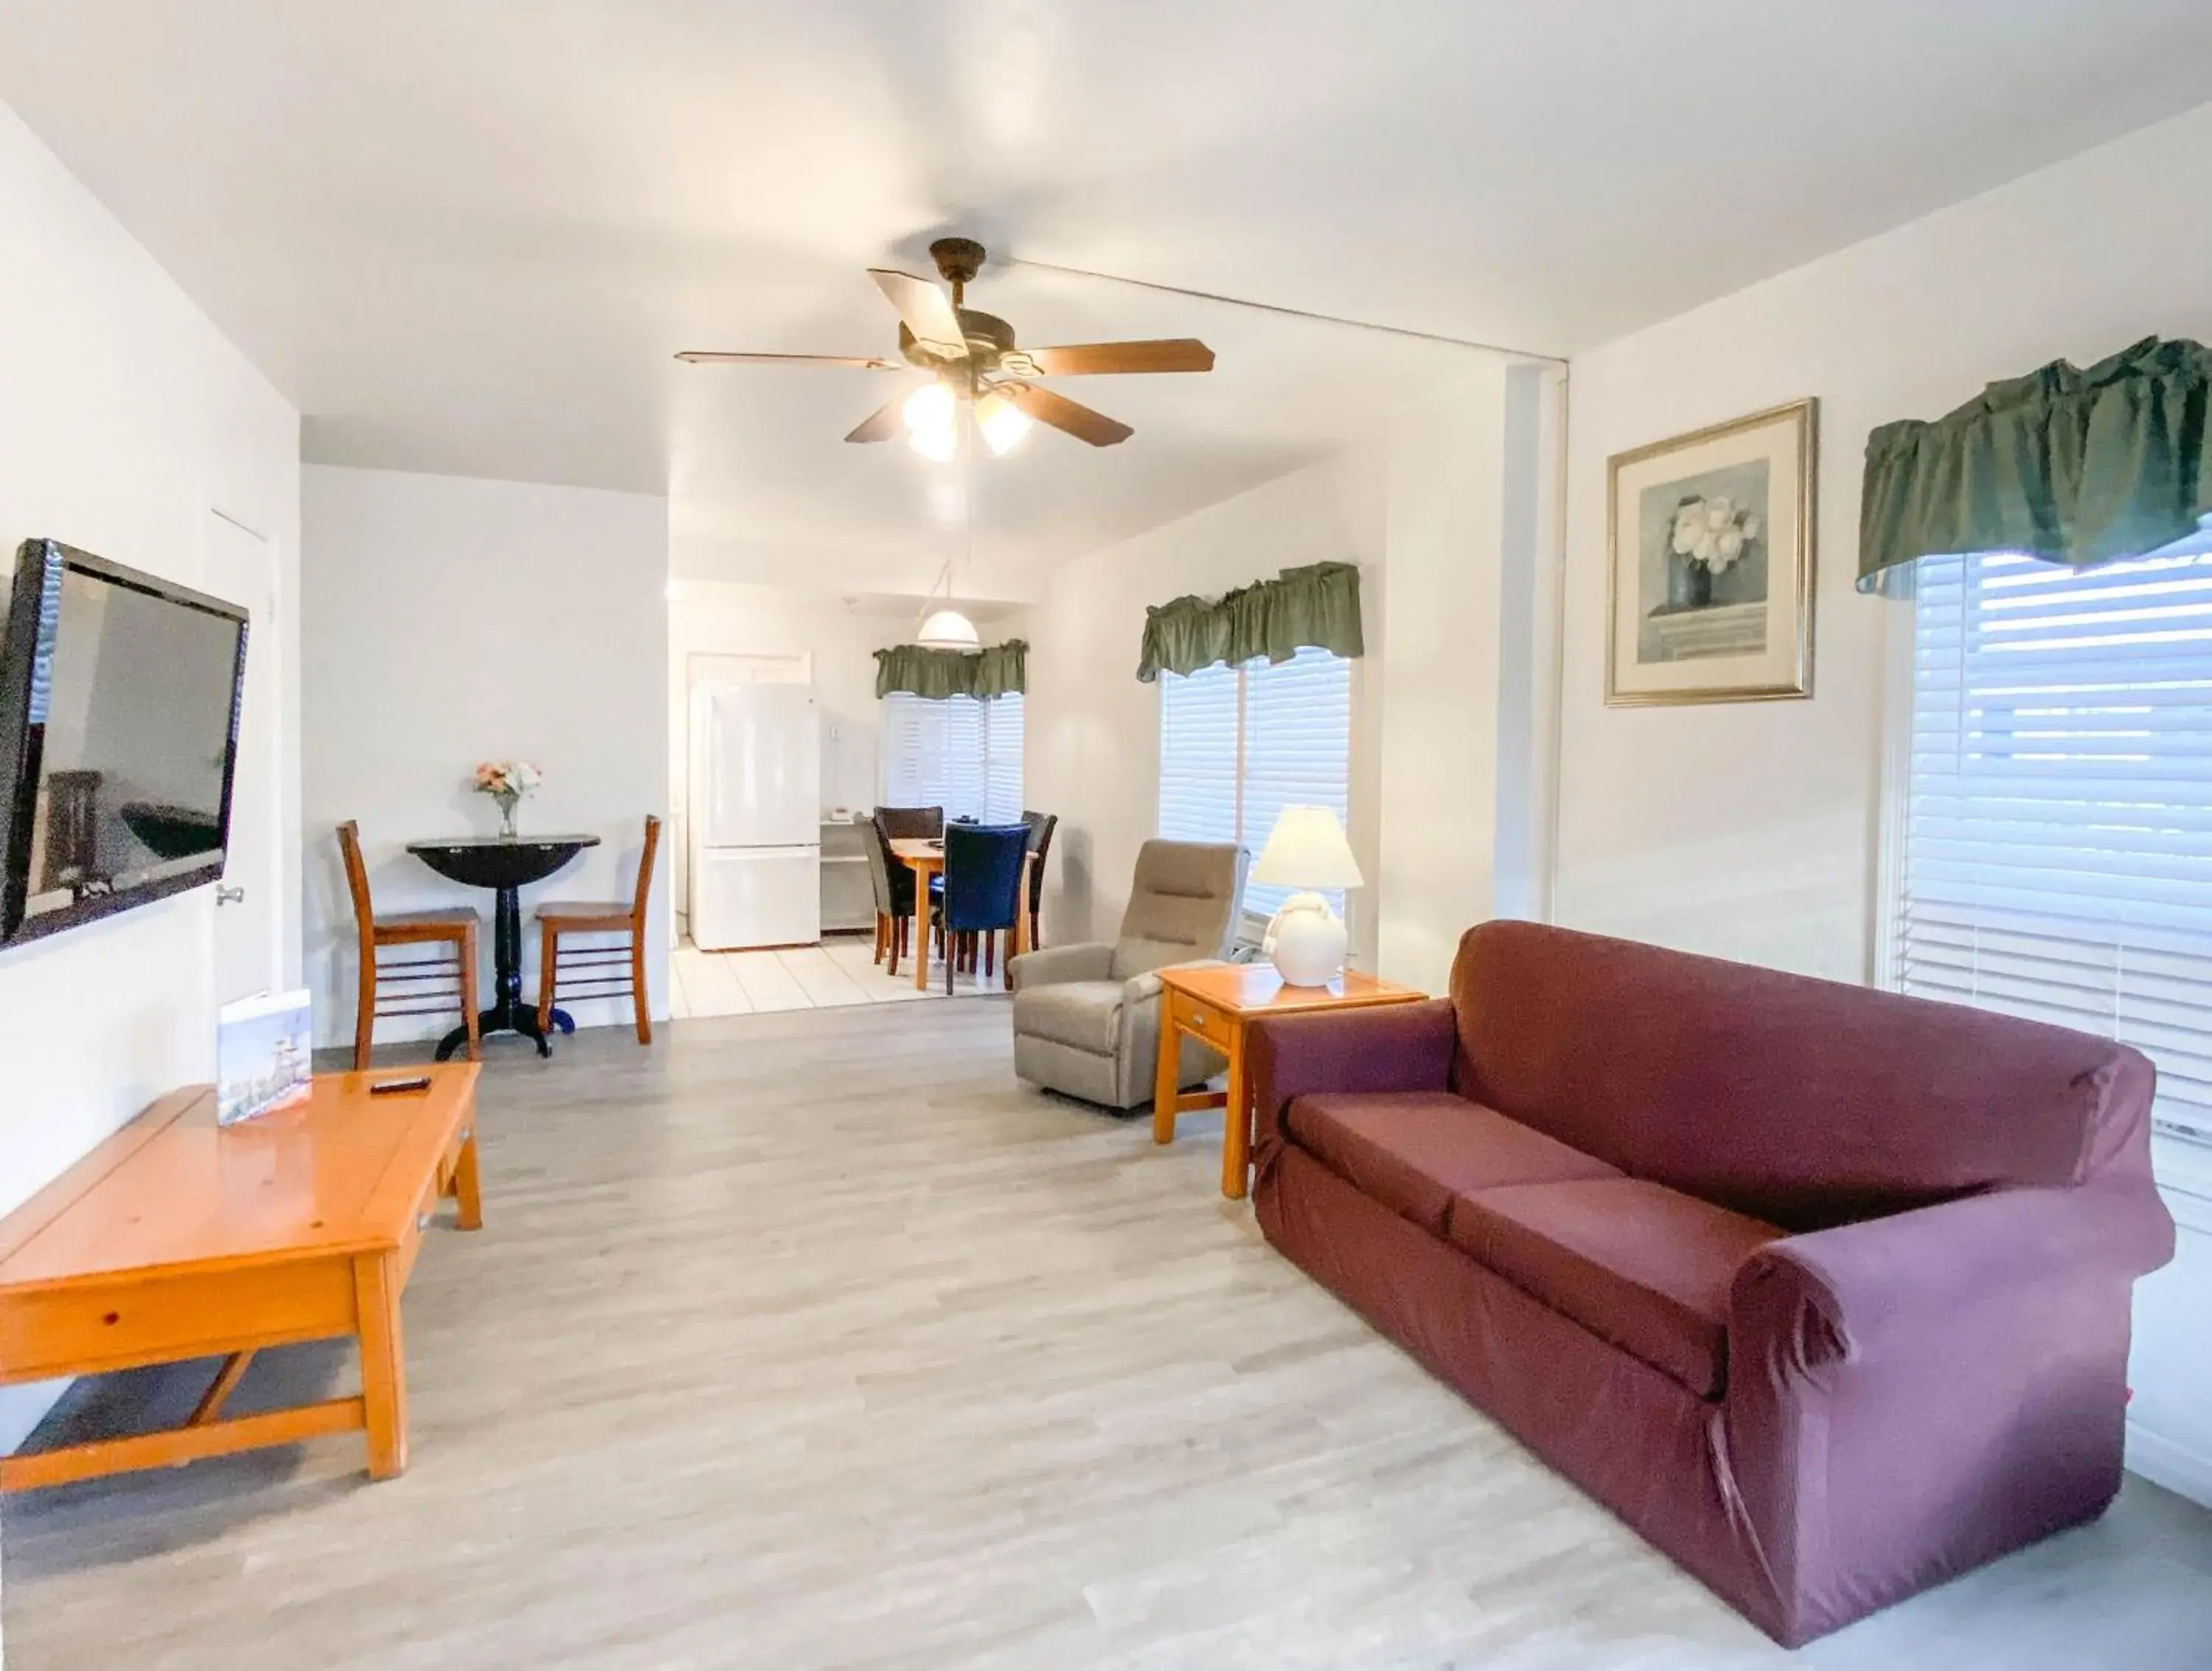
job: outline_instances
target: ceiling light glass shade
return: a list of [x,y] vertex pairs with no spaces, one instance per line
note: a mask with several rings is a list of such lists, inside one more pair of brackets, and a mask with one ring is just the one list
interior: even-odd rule
[[1364,879],[1334,811],[1323,806],[1291,805],[1284,807],[1261,856],[1250,872],[1250,880],[1261,885],[1312,890],[1331,890],[1364,886]]
[[956,455],[957,404],[951,392],[938,382],[931,382],[915,390],[904,402],[901,410],[913,448],[924,456],[938,462],[951,462]]
[[980,635],[975,624],[956,609],[946,608],[934,612],[923,623],[915,641],[924,647],[958,650],[973,650],[980,648]]
[[975,420],[986,443],[995,456],[1004,456],[1018,446],[1033,427],[1030,418],[1005,395],[990,392],[976,400]]

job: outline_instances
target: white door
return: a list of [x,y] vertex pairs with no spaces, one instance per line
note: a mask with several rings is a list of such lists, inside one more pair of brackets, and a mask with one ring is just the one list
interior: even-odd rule
[[223,1002],[275,987],[281,970],[281,831],[280,708],[283,684],[277,629],[274,551],[265,540],[217,513],[210,513],[204,590],[250,612],[246,659],[226,864],[216,912],[214,955],[216,998]]
[[818,714],[811,687],[761,683],[702,687],[696,698],[704,708],[705,750],[703,793],[695,796],[696,848],[775,847],[819,844],[820,757]]

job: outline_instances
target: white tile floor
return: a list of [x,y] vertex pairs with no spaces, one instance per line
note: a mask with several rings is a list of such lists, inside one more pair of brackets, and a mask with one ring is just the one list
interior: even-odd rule
[[[686,939],[673,953],[671,1011],[678,1018],[915,1000],[945,997],[942,964],[933,963],[928,991],[915,989],[910,961],[902,959],[896,979],[872,960],[872,934],[830,936],[819,945],[793,949],[714,953],[700,951]],[[987,981],[979,971],[954,978],[955,997],[1004,993],[1003,975],[996,972]]]

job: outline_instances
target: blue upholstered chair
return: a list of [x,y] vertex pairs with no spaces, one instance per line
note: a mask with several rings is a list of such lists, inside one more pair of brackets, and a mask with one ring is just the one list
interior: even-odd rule
[[996,825],[970,824],[955,821],[944,831],[944,891],[933,908],[943,941],[947,993],[951,993],[956,961],[973,968],[976,937],[981,936],[983,974],[991,975],[998,961],[1011,961],[1012,944],[1009,941],[1004,960],[996,957],[998,936],[1013,933],[1024,903],[1021,884],[1030,831],[1024,824]]

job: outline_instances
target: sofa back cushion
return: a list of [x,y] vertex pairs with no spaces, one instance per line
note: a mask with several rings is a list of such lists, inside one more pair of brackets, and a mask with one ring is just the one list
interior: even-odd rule
[[1461,1034],[1454,1088],[1628,1172],[1796,1231],[1825,1227],[2002,1185],[2066,1185],[2114,1166],[2147,1170],[2152,1066],[2139,1053],[2106,1039],[1993,1013],[1528,923],[1497,920],[1468,931],[1460,946],[1451,987]]

